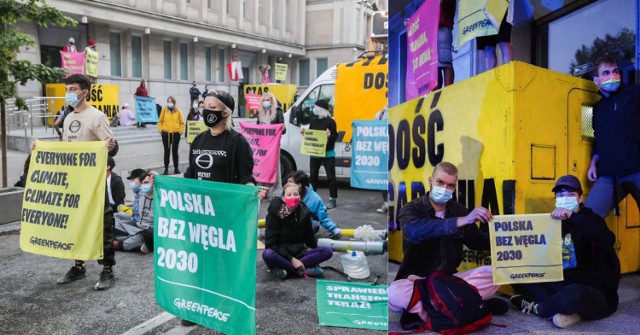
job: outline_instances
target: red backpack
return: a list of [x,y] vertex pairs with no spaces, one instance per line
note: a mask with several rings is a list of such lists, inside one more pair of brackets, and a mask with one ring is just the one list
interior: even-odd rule
[[[427,278],[415,281],[412,297],[408,306],[400,321],[404,329],[411,329],[417,332],[423,332],[429,330],[448,335],[468,334],[487,326],[490,322],[493,315],[483,301],[476,287],[457,277],[448,275],[441,271],[436,271]],[[406,312],[416,305],[420,300],[428,317],[426,322],[422,321],[417,315]]]

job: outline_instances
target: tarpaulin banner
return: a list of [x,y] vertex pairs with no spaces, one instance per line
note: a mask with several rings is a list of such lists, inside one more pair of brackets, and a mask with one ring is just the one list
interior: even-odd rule
[[[297,92],[297,86],[292,84],[244,84],[244,90],[245,96],[249,94],[256,94],[261,96],[265,93],[269,92],[273,94],[278,101],[284,113],[291,107],[294,102],[294,99]],[[255,109],[250,108],[247,102],[247,110],[258,110],[260,107],[260,105],[255,106]]]
[[[486,36],[498,34],[500,24],[504,16],[509,5],[509,0],[497,0],[475,1],[465,0],[458,2],[458,46],[461,46],[468,41],[481,36]],[[487,13],[491,14],[489,19]],[[493,24],[497,21],[497,25]]]
[[103,220],[105,199],[107,150],[104,141],[88,142],[54,142],[38,141],[35,150],[31,153],[30,166],[23,201],[21,216],[20,247],[23,251],[38,254],[60,258],[84,260],[97,260],[103,258]]
[[158,122],[158,115],[156,105],[155,98],[151,97],[135,96],[135,107],[136,121],[139,122],[150,122],[148,123]]
[[168,177],[156,175],[154,189],[154,248],[155,296],[159,306],[174,315],[227,334],[256,334],[255,298],[256,294],[256,255],[257,225],[259,200],[256,194],[259,187],[191,179]]
[[288,65],[286,64],[279,63],[275,63],[275,79],[279,81],[286,81],[287,72],[288,68]]
[[367,283],[342,282],[323,280],[316,280],[317,307],[320,326],[327,326],[381,330],[387,331],[388,327],[388,302],[387,285],[373,285]]
[[326,154],[326,146],[328,138],[326,130],[317,130],[305,129],[304,132],[300,150],[300,154],[306,155],[324,157]]
[[549,214],[524,214],[522,215],[498,215],[493,217],[493,221],[489,223],[493,277],[494,285],[563,281],[561,222],[552,218]]
[[98,77],[98,62],[99,56],[98,52],[89,50],[86,51],[85,68],[85,72],[87,76],[90,76],[96,78]]
[[240,130],[242,134],[247,140],[253,152],[253,159],[254,163],[253,170],[253,176],[257,182],[266,183],[275,183],[278,169],[278,160],[280,152],[280,145],[283,128],[283,124],[265,125],[260,125],[244,122],[240,122]]
[[203,131],[207,131],[210,129],[204,123],[203,119],[199,119],[201,120],[190,120],[186,121],[187,127],[187,133],[186,142],[188,143],[192,143],[196,136],[203,132]]
[[409,19],[407,23],[407,58],[406,87],[405,94],[406,100],[410,100],[422,95],[428,93],[436,87],[438,82],[438,57],[437,48],[438,28],[440,8],[440,1],[436,0],[426,0],[419,8]]
[[66,69],[67,75],[78,74],[84,74],[85,67],[84,64],[84,53],[76,52],[64,52],[60,51],[62,64],[62,68]]
[[364,120],[353,122],[353,126],[351,172],[350,185],[353,187],[377,190],[387,190],[388,184],[388,127],[387,120]]

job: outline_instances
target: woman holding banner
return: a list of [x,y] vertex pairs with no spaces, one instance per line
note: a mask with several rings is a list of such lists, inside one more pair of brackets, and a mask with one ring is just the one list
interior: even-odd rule
[[331,116],[329,110],[329,103],[325,100],[318,100],[313,107],[313,116],[310,122],[309,130],[326,130],[327,136],[326,152],[324,156],[311,156],[310,161],[310,182],[316,192],[319,188],[317,183],[320,167],[324,166],[329,183],[330,199],[327,208],[335,208],[338,194],[335,167],[335,154],[334,147],[338,136],[336,122]]
[[[202,115],[203,121],[210,131],[205,131],[196,136],[191,145],[189,152],[189,165],[184,175],[187,178],[237,184],[256,185],[253,175],[253,160],[252,151],[246,138],[232,128],[232,114],[235,107],[235,101],[229,93],[224,91],[209,90],[206,94]],[[260,189],[256,195],[263,200],[266,195],[266,189]],[[192,321],[182,320],[182,325],[187,326],[196,325]]]
[[184,132],[184,118],[181,110],[176,105],[176,99],[171,95],[167,100],[167,106],[162,111],[158,120],[158,131],[161,132],[164,149],[164,175],[168,175],[169,158],[170,150],[172,155],[174,168],[174,174],[180,174],[179,168],[178,149],[181,134]]
[[[134,96],[148,97],[148,93],[147,84],[146,80],[142,79],[139,86],[134,94]],[[146,127],[144,123],[142,122],[138,122],[137,125],[138,128],[142,127]]]
[[[277,100],[273,94],[269,92],[265,92],[260,99],[260,108],[258,112],[257,124],[262,125],[267,125],[282,124],[284,128],[284,117],[282,109],[278,104]],[[276,176],[276,184],[267,184],[259,183],[260,185],[270,187],[267,195],[270,199],[281,193],[282,178],[281,173],[280,158],[278,154],[278,160]],[[286,131],[286,127],[282,133],[283,135]]]
[[311,223],[311,212],[301,199],[299,185],[289,182],[284,186],[282,197],[274,198],[271,202],[267,211],[265,235],[265,250],[262,256],[264,261],[273,272],[275,276],[283,280],[288,276],[295,274],[300,277],[319,277],[323,276],[323,271],[318,265],[332,257],[332,250],[328,247],[318,247],[316,238]]

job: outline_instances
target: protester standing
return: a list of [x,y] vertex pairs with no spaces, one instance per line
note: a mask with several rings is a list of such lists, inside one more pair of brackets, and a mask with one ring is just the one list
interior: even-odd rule
[[338,194],[335,167],[335,144],[338,135],[336,123],[329,113],[329,103],[325,100],[317,100],[313,108],[313,116],[310,123],[309,129],[314,130],[321,130],[326,131],[327,137],[326,152],[324,156],[310,156],[310,180],[311,184],[316,191],[319,189],[317,184],[320,167],[324,166],[329,183],[330,199],[327,208],[335,208]]
[[[267,125],[280,124],[283,126],[283,135],[287,129],[284,129],[284,118],[282,108],[278,106],[278,102],[273,94],[269,92],[265,92],[260,99],[260,108],[258,112],[257,124]],[[276,172],[276,180],[275,184],[267,183],[260,183],[260,185],[269,187],[270,188],[267,195],[268,198],[272,198],[280,194],[282,190],[281,186],[282,184],[282,179],[280,161],[280,154],[278,157]]]
[[169,157],[171,151],[172,159],[173,157],[174,174],[180,174],[179,166],[178,149],[181,134],[184,132],[184,120],[182,112],[176,105],[176,99],[171,95],[167,100],[167,105],[161,112],[158,122],[158,130],[161,134],[164,148],[164,175],[168,175]]
[[[135,94],[134,92],[134,97],[137,96],[144,97],[148,97],[148,82],[144,79],[142,79],[139,86],[137,88]],[[142,127],[146,127],[146,125],[142,122],[138,122],[137,125],[138,128]]]
[[75,44],[75,40],[72,36],[68,39],[68,43],[64,46],[62,51],[65,52],[78,52]]

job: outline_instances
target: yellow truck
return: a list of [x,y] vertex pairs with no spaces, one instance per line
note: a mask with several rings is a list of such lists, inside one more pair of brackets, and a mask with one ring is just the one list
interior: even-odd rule
[[[498,214],[551,213],[554,207],[554,198],[551,190],[558,177],[571,173],[581,180],[587,197],[592,184],[586,177],[593,146],[592,107],[599,98],[596,87],[593,82],[519,62],[512,62],[505,65],[392,108],[389,113],[390,201],[394,202],[390,209],[390,226],[397,227],[395,220],[401,206],[429,190],[428,179],[437,163],[447,161],[454,163],[459,171],[457,193],[457,200],[470,208],[481,205]],[[621,216],[610,215],[605,219],[617,238],[616,245],[623,273],[640,270],[640,227],[638,209],[634,199],[628,196],[620,205]],[[402,232],[397,230],[390,232],[389,258],[399,262],[402,258]],[[490,263],[489,255],[468,250],[462,267],[471,267]]]
[[281,162],[282,174],[286,175],[292,171],[300,169],[309,173],[309,156],[300,154],[300,146],[302,142],[301,127],[308,127],[312,113],[311,109],[317,100],[324,99],[329,102],[329,110],[336,122],[339,135],[335,146],[336,158],[336,177],[342,179],[348,179],[350,175],[351,151],[351,137],[352,121],[357,120],[372,120],[376,114],[387,105],[388,59],[386,55],[378,55],[362,58],[349,63],[343,63],[333,66],[317,78],[304,92],[285,114],[286,134],[282,137],[281,146]]

